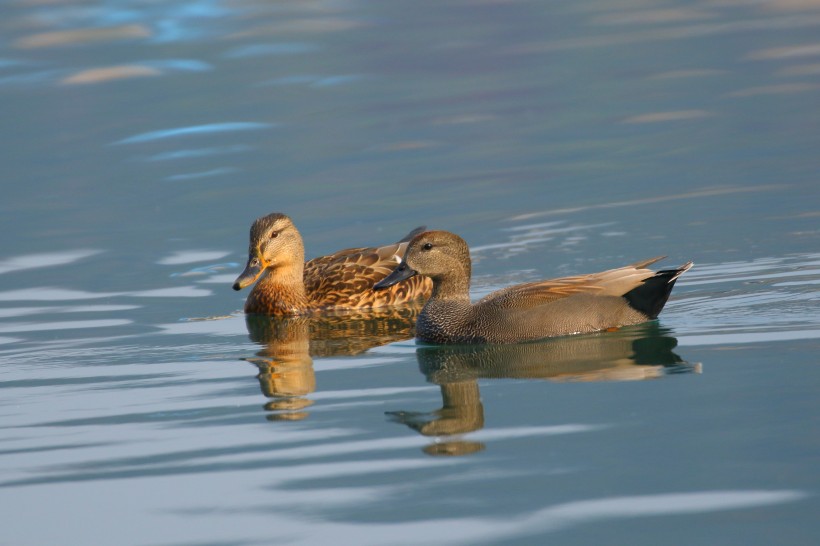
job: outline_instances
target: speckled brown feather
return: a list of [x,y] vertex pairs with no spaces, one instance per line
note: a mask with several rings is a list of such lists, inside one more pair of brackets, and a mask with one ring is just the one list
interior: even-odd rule
[[330,256],[321,257],[308,261],[305,265],[304,279],[306,292],[312,308],[365,308],[395,305],[423,298],[429,297],[433,284],[425,278],[413,278],[394,286],[390,290],[380,291],[372,290],[373,285],[391,273],[398,264],[406,249],[408,243],[404,242],[377,248],[366,248],[348,249]]

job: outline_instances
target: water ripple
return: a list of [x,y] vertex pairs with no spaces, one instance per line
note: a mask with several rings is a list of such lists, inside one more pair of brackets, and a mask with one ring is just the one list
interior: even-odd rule
[[180,286],[140,291],[128,293],[128,295],[139,297],[161,298],[166,297],[183,297],[187,298],[192,297],[205,297],[214,294],[211,290],[199,288],[191,286]]
[[317,45],[308,43],[295,42],[293,43],[278,43],[256,44],[246,45],[237,47],[225,52],[222,56],[229,59],[259,57],[262,56],[272,56],[291,55],[307,53],[315,51],[319,49]]
[[223,167],[225,168],[210,169],[212,170],[173,175],[166,177],[166,180],[171,181],[176,181],[193,180],[237,173],[240,169],[232,167]]
[[145,297],[202,297],[211,295],[212,291],[192,286],[180,286],[129,292],[92,292],[54,287],[34,287],[0,292],[0,301],[65,301],[108,298],[120,296]]
[[67,301],[76,300],[108,298],[120,295],[122,293],[108,292],[92,292],[55,287],[34,287],[28,288],[4,291],[0,292],[0,301]]
[[135,305],[114,305],[105,304],[101,305],[63,306],[25,307],[6,308],[0,309],[0,318],[4,318],[19,317],[42,314],[67,313],[78,313],[97,312],[106,313],[118,311],[138,309],[141,306]]
[[208,124],[176,128],[161,130],[138,134],[113,143],[114,145],[140,143],[172,138],[190,136],[213,134],[229,132],[250,131],[268,129],[276,126],[276,124],[255,122],[226,122],[222,123]]
[[820,271],[817,267],[820,254],[806,254],[786,257],[768,257],[747,261],[699,265],[679,281],[681,291],[695,286],[695,291],[688,291],[673,296],[663,316],[667,320],[673,320],[681,345],[703,345],[748,343],[820,338],[820,312],[817,305],[820,295],[816,287],[820,279]]
[[127,324],[131,324],[132,321],[125,319],[99,319],[97,320],[67,321],[59,322],[17,323],[19,324],[0,324],[0,332],[4,333],[25,332],[32,332],[73,329],[80,329],[119,326]]
[[516,215],[508,220],[517,221],[546,216],[565,214],[569,214],[591,210],[616,208],[658,203],[683,199],[687,199],[709,197],[739,193],[777,191],[785,189],[787,185],[761,185],[757,186],[720,186],[700,189],[684,193],[663,195],[623,201],[608,201],[603,203],[556,209]]
[[85,249],[80,250],[58,251],[45,253],[33,254],[19,256],[0,261],[0,274],[35,268],[50,267],[70,264],[91,256],[101,253],[101,250]]
[[472,247],[471,252],[474,256],[475,261],[479,261],[482,253],[489,250],[501,250],[501,258],[506,258],[517,253],[524,252],[534,245],[540,244],[560,237],[559,247],[566,247],[574,245],[586,238],[585,232],[613,225],[613,223],[585,224],[573,224],[567,225],[562,221],[547,222],[523,225],[503,229],[511,234],[506,242],[481,245]]
[[231,146],[213,147],[209,147],[194,149],[186,149],[160,153],[147,157],[145,161],[150,162],[198,158],[247,152],[254,150],[254,147],[246,145],[229,145]]
[[364,75],[354,74],[342,74],[338,75],[323,76],[311,75],[302,75],[286,76],[277,78],[260,83],[261,86],[284,86],[307,85],[314,88],[332,87],[357,82],[363,79]]
[[157,261],[158,264],[165,265],[177,265],[216,260],[220,259],[230,254],[230,252],[222,251],[207,251],[191,250],[189,251],[178,251],[167,257]]
[[[524,516],[508,518],[441,518],[432,520],[391,523],[371,523],[367,525],[310,521],[300,521],[304,528],[302,533],[293,535],[290,545],[313,544],[329,537],[344,537],[346,542],[362,545],[435,543],[440,544],[476,544],[505,541],[513,538],[560,531],[568,528],[602,521],[691,514],[705,514],[798,502],[807,498],[808,494],[801,490],[776,489],[772,490],[725,490],[665,493],[661,494],[612,497],[568,502],[545,507]],[[298,524],[299,518],[290,524]]]

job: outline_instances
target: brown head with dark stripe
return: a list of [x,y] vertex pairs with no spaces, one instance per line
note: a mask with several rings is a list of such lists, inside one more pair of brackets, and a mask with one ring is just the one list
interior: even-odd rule
[[245,268],[236,280],[233,286],[234,290],[240,290],[248,286],[257,280],[264,274],[276,271],[277,276],[292,277],[301,282],[304,266],[304,249],[301,236],[289,217],[280,213],[273,213],[255,220],[250,230],[249,258]]

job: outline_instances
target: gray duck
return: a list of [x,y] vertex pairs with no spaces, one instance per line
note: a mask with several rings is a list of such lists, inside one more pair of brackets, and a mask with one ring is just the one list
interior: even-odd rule
[[515,343],[571,334],[595,332],[644,322],[656,319],[665,304],[678,277],[692,267],[692,261],[674,269],[655,271],[646,268],[664,257],[657,257],[603,272],[514,285],[492,293],[473,304],[470,299],[471,261],[468,246],[461,237],[447,231],[427,231],[412,237],[401,263],[392,273],[374,286],[376,290],[386,289],[419,275],[429,277],[433,283],[432,294],[419,315],[416,325],[416,336],[420,341],[447,344],[490,343]]

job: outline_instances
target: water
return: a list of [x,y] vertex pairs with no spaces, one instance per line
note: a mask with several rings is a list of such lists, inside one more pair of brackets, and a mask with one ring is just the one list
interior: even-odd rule
[[[818,535],[818,388],[820,248],[817,144],[820,140],[820,12],[816,2],[413,2],[123,2],[15,2],[0,7],[0,79],[3,200],[0,204],[0,544],[78,543],[157,544],[509,544],[669,543],[816,544]],[[242,316],[243,297],[229,288],[242,266],[250,221],[273,210],[291,214],[313,256],[350,246],[391,242],[419,224],[458,232],[474,249],[474,296],[514,282],[601,270],[663,253],[669,266],[694,259],[696,267],[681,278],[660,322],[611,333],[518,346],[459,349],[420,347],[408,338],[416,309],[271,323]]]

